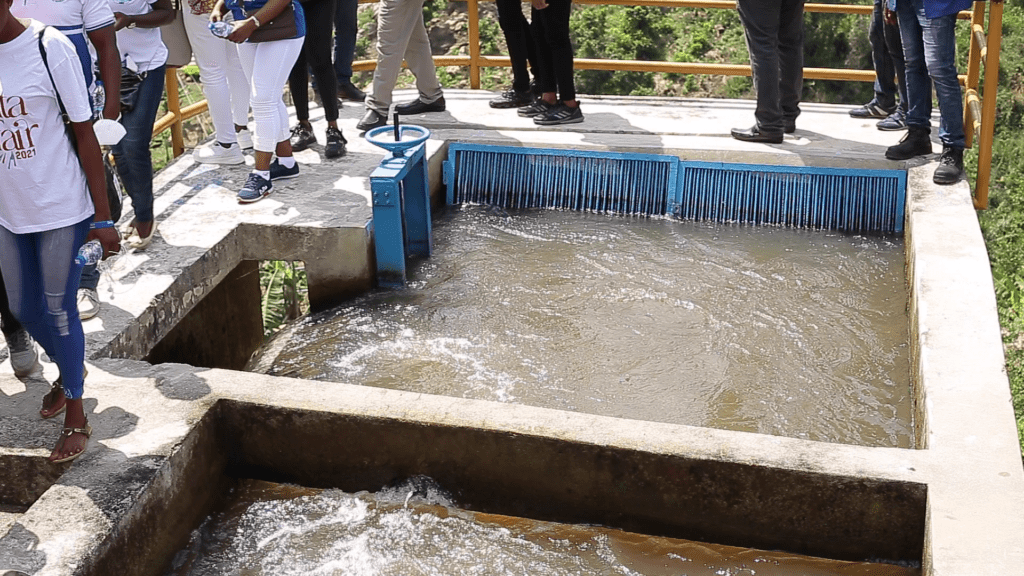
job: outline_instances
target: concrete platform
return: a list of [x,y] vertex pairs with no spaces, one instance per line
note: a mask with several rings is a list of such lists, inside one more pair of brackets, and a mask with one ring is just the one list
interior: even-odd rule
[[[465,141],[673,154],[688,159],[795,165],[908,169],[907,257],[915,374],[917,449],[866,448],[711,429],[629,421],[553,410],[263,376],[238,371],[260,340],[255,260],[302,260],[306,264],[313,306],[326,307],[373,286],[369,175],[384,153],[355,136],[361,106],[345,103],[340,124],[349,142],[349,155],[329,162],[319,147],[297,154],[303,173],[257,204],[240,206],[234,198],[249,168],[196,166],[187,154],[156,176],[158,238],[146,252],[125,256],[101,282],[101,316],[86,322],[88,376],[85,406],[95,432],[88,453],[66,466],[45,463],[61,423],[37,418],[39,400],[57,374],[54,366],[23,381],[14,378],[6,361],[0,367],[0,479],[0,571],[13,568],[32,575],[157,574],[218,497],[227,474],[248,474],[317,486],[372,490],[405,475],[426,473],[461,492],[467,504],[486,511],[573,522],[596,522],[652,533],[852,559],[920,560],[926,575],[1016,574],[1024,563],[1024,476],[1007,382],[988,261],[966,183],[941,188],[931,184],[932,159],[905,164],[885,161],[883,150],[901,137],[847,116],[847,107],[806,104],[796,133],[777,146],[733,141],[728,129],[753,123],[752,101],[583,97],[585,123],[542,131],[513,112],[488,109],[488,91],[446,91],[449,111],[409,119],[434,131],[428,146],[435,188],[448,142]],[[322,143],[325,124],[314,109],[314,127]]]

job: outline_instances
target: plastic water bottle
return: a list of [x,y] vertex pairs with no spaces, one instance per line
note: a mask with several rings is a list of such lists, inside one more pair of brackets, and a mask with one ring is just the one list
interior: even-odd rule
[[105,91],[103,83],[101,80],[96,80],[94,92],[93,91],[92,105],[94,114],[94,118],[101,118],[105,105]]
[[91,240],[83,245],[80,249],[76,257],[76,261],[83,266],[94,265],[98,263],[102,258],[104,251],[102,244],[97,240]]
[[208,26],[212,33],[214,35],[221,38],[227,38],[233,30],[233,26],[230,22],[222,21],[210,22]]

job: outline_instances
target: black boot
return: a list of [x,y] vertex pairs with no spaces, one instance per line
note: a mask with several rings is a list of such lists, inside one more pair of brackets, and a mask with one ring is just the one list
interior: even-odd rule
[[885,155],[887,159],[894,160],[907,160],[917,156],[927,155],[932,153],[932,145],[930,139],[930,127],[909,126],[908,131],[897,145],[892,146],[887,149]]
[[933,181],[937,184],[952,184],[959,181],[963,173],[963,149],[945,146],[939,160],[939,165],[936,169],[933,175]]

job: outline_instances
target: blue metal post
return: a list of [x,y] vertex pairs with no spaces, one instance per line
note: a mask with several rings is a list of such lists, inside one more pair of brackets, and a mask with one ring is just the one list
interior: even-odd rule
[[377,263],[377,285],[388,287],[404,287],[406,282],[406,253],[429,256],[431,252],[430,204],[425,155],[425,146],[421,144],[408,152],[408,156],[397,156],[384,159],[370,176],[373,207],[373,219],[374,241]]

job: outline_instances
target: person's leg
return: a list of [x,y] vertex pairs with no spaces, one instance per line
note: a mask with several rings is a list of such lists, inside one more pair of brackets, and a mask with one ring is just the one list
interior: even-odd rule
[[380,0],[378,16],[377,65],[374,73],[371,92],[366,98],[366,108],[376,112],[386,118],[392,102],[392,93],[397,80],[410,38],[417,23],[422,27],[422,0]]
[[335,27],[334,66],[338,85],[351,85],[352,65],[358,29],[357,14],[358,0],[337,0],[335,6],[334,23]]
[[778,38],[779,34],[780,0],[738,0],[737,5],[739,15],[744,28],[746,42],[748,49],[756,98],[755,118],[758,130],[763,134],[780,135],[784,132],[783,114],[780,103],[780,62]]
[[576,97],[574,80],[573,57],[573,49],[570,38],[569,27],[569,22],[572,6],[571,0],[549,0],[547,9],[537,11],[539,16],[544,20],[544,27],[545,41],[552,54],[551,60],[558,93],[558,100],[570,106],[576,106]]
[[956,41],[955,34],[956,14],[922,21],[922,36],[925,62],[928,73],[934,85],[940,112],[939,138],[944,146],[963,149],[965,145],[965,136],[963,126],[963,102],[956,64]]
[[[229,62],[224,61],[228,52],[225,45],[230,46],[232,52],[236,52],[232,44],[210,33],[207,16],[191,14],[190,9],[184,9],[184,24],[200,75],[200,82],[207,101],[218,143],[230,144],[236,142],[236,134],[233,120],[238,120],[234,117],[232,94],[228,82]],[[247,111],[248,105],[248,91],[246,88],[244,104]],[[237,52],[234,59],[237,64]]]
[[794,124],[800,113],[799,104],[802,98],[804,57],[804,29],[803,22],[804,0],[783,0],[781,4],[778,38],[778,47],[780,66],[779,101],[785,129]]
[[530,49],[532,42],[529,31],[529,23],[522,12],[522,3],[518,0],[497,0],[498,21],[505,37],[513,75],[512,89],[523,94],[529,90],[530,78],[528,67],[528,62],[533,55]]
[[905,116],[907,111],[908,103],[906,72],[905,60],[899,25],[895,22],[884,21],[884,36],[887,52],[892,63],[896,79],[896,84],[899,96],[898,108]]
[[14,333],[24,328],[23,327],[11,310],[8,299],[5,285],[2,276],[0,272],[0,329],[9,343]]
[[127,193],[132,200],[134,215],[131,225],[135,228],[140,239],[148,238],[151,234],[154,222],[153,205],[153,169],[150,145],[155,118],[163,96],[165,78],[164,65],[148,72],[140,86],[136,106],[131,110],[123,113],[121,121],[126,130],[124,138],[112,148],[116,163],[116,167]]
[[419,94],[418,98],[420,102],[431,104],[442,98],[443,92],[437,77],[429,39],[425,26],[422,10],[423,1],[413,2],[420,7],[408,16],[411,27],[411,32],[404,56],[407,63],[416,80],[416,84]]
[[[300,124],[308,124],[309,117],[308,90],[309,79],[306,43],[309,40],[307,36],[302,49],[299,53],[288,77],[288,85],[296,113],[296,117]],[[304,13],[307,20],[307,32],[310,26],[309,17],[310,11],[304,8]]]
[[921,1],[903,0],[897,4],[897,13],[906,66],[907,112],[906,117],[907,133],[898,144],[888,148],[885,154],[886,158],[892,160],[904,160],[933,153],[930,137],[930,117],[932,108],[931,83],[925,61],[922,21],[926,20]]
[[317,88],[328,123],[336,128],[336,122],[339,116],[338,105],[338,85],[331,54],[332,26],[332,19],[335,12],[336,0],[322,0],[303,6],[306,13],[306,36],[304,53],[317,81]]
[[896,106],[897,87],[895,81],[895,67],[886,40],[886,27],[884,19],[884,9],[886,0],[874,0],[874,6],[869,31],[872,61],[876,77],[874,84],[874,100],[876,105],[888,112],[894,110]]
[[[255,157],[254,169],[238,194],[239,203],[246,203],[258,201],[270,193],[272,179],[298,176],[298,167],[293,157],[289,137],[289,117],[282,98],[282,89],[303,46],[303,38],[298,38],[260,43],[243,43],[238,46],[239,55],[247,75],[252,76],[250,101],[255,123],[254,141]],[[270,162],[275,152],[278,157],[278,166],[283,166],[285,170],[275,174]]]
[[[532,8],[530,31],[536,49],[537,59],[534,72],[536,77],[538,90],[544,94],[554,94],[557,89],[557,83],[555,75],[553,58],[551,48],[547,45],[545,20],[540,14],[544,11]],[[552,98],[551,103],[555,102]]]
[[[75,291],[78,285],[78,267],[73,259],[88,234],[90,218],[71,226],[44,232],[16,235],[0,227],[0,267],[3,271],[12,308],[28,330],[58,366],[67,406],[64,428],[80,429],[87,426],[82,404],[84,365],[84,336],[76,305]],[[84,450],[88,435],[79,433],[62,433],[50,459],[62,459]]]
[[[918,11],[915,7],[915,3],[908,0],[896,3],[902,45],[905,58],[905,65],[908,107],[907,112],[907,125],[911,127],[930,129],[930,119],[932,108],[931,91],[932,87],[926,64],[921,19],[925,19],[922,6]],[[919,1],[916,6],[921,6]]]

